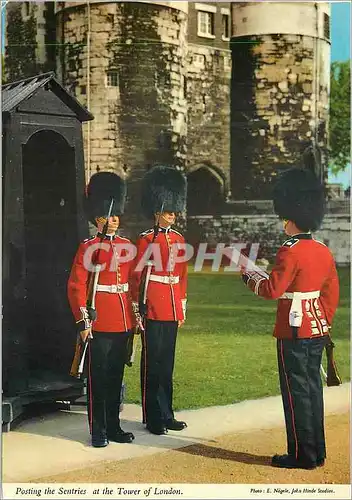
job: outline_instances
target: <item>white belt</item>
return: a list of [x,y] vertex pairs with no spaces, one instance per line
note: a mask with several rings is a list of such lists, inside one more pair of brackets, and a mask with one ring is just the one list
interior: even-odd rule
[[163,276],[150,274],[150,281],[158,282],[166,284],[174,284],[179,283],[179,276]]
[[309,292],[287,292],[278,298],[283,299],[292,299],[292,302],[289,314],[289,325],[295,327],[300,327],[302,323],[303,316],[302,307],[302,300],[307,300],[312,299],[319,298],[320,294],[320,291],[313,291]]
[[320,294],[320,291],[314,291],[310,292],[287,292],[278,298],[281,299],[292,299],[296,298],[302,300],[307,300],[317,298],[319,298]]
[[96,290],[96,291],[100,292],[115,293],[123,293],[128,291],[129,289],[129,285],[128,283],[124,283],[122,284],[102,285],[98,284]]

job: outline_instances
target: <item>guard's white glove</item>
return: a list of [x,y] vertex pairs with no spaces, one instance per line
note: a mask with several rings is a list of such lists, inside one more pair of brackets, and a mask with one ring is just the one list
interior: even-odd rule
[[92,321],[90,317],[89,313],[86,307],[80,307],[81,314],[81,318],[80,319],[76,321],[76,325],[77,331],[78,333],[89,330],[92,328]]

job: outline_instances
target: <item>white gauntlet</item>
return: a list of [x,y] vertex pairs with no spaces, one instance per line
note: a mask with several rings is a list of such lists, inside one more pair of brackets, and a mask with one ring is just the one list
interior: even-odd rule
[[250,281],[252,280],[254,284],[254,288],[253,291],[257,296],[259,293],[259,287],[261,282],[267,278],[264,277],[256,271],[248,270],[246,270],[242,275],[242,279],[246,285],[251,289],[251,285]]

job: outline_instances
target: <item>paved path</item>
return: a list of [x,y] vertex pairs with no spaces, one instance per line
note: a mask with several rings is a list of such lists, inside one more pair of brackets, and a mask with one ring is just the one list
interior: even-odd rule
[[[34,478],[49,476],[94,465],[107,460],[115,461],[155,454],[197,443],[200,444],[212,438],[225,434],[272,428],[284,425],[281,397],[277,396],[256,400],[246,401],[232,405],[211,407],[202,409],[179,411],[176,417],[187,421],[189,427],[181,432],[169,432],[167,436],[155,436],[148,433],[140,422],[141,408],[136,405],[126,405],[122,414],[122,426],[125,430],[134,432],[136,438],[133,444],[122,444],[112,443],[105,449],[95,449],[90,446],[87,425],[86,411],[83,407],[73,411],[62,411],[29,420],[22,423],[13,431],[3,434],[3,482],[27,482]],[[349,382],[339,387],[325,388],[325,414],[343,413],[349,411],[351,390]]]

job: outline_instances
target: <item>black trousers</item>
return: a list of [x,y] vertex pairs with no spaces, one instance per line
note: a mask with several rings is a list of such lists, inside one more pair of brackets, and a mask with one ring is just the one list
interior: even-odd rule
[[97,436],[101,435],[105,437],[107,433],[112,433],[120,428],[119,410],[121,399],[121,390],[126,358],[127,342],[130,332],[112,333],[93,332],[93,338],[90,340],[88,350],[88,415],[90,434]]
[[320,369],[322,353],[328,338],[323,337],[309,339],[285,340],[277,340],[277,350],[280,384],[285,416],[287,440],[287,453],[301,462],[313,463],[326,457],[324,429],[324,414],[323,391]]
[[161,426],[166,420],[174,418],[173,407],[173,375],[176,341],[178,326],[178,321],[167,321],[147,320],[145,330],[142,334],[141,378],[143,422],[153,426]]

